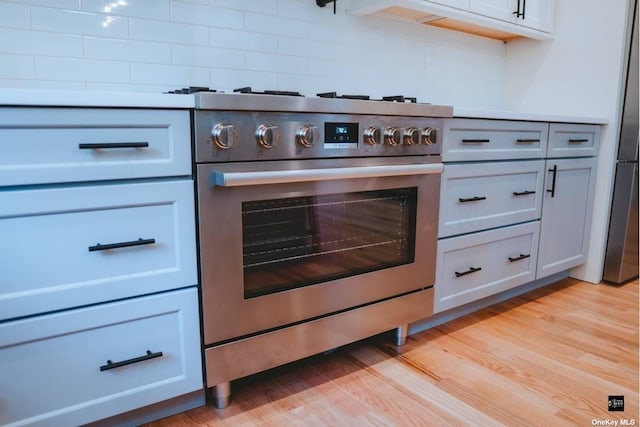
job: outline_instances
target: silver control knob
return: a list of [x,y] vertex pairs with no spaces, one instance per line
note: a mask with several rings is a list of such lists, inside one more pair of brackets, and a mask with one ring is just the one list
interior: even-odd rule
[[379,128],[375,127],[367,127],[364,131],[363,136],[364,142],[370,145],[374,145],[379,143],[380,141],[380,132]]
[[384,132],[384,143],[392,146],[396,146],[401,143],[402,133],[399,128],[391,127],[387,127]]
[[233,125],[228,124],[224,123],[219,123],[213,126],[211,133],[211,138],[216,147],[223,149],[227,149],[231,148],[236,145],[238,136],[236,131]]
[[411,127],[404,129],[403,139],[403,143],[406,145],[410,145],[419,144],[420,142],[421,135],[421,131],[418,129]]
[[278,143],[279,139],[279,131],[277,125],[268,125],[262,124],[256,129],[255,136],[256,140],[258,144],[265,148],[269,149],[274,147]]
[[309,148],[313,146],[315,140],[317,139],[318,127],[313,125],[304,125],[297,128],[296,133],[296,139],[298,143],[304,147]]
[[424,144],[431,145],[436,143],[437,133],[436,129],[429,127],[427,127],[422,130],[421,139],[422,144]]

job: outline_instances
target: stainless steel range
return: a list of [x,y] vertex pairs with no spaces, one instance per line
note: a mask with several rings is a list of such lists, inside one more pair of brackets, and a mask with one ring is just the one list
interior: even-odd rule
[[440,157],[442,118],[451,116],[453,108],[417,103],[415,99],[399,97],[376,101],[354,96],[338,97],[334,92],[311,98],[291,92],[233,93],[198,92],[194,122],[203,324],[207,387],[214,387],[215,404],[220,408],[229,405],[230,381],[398,327],[398,346],[405,341],[408,323],[432,314],[441,161]]

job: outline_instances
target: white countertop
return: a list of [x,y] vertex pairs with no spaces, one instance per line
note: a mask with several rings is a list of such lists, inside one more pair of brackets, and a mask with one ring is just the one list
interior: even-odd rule
[[574,123],[595,124],[603,125],[609,123],[606,118],[597,117],[575,116],[571,116],[548,114],[542,114],[526,113],[510,111],[488,110],[481,110],[458,108],[454,107],[454,117],[463,118],[479,118],[492,119],[515,120],[537,121],[554,122]]
[[194,96],[190,95],[134,92],[122,92],[63,90],[21,89],[14,89],[0,88],[0,106],[51,106],[74,107],[133,107],[156,108],[193,108],[195,104]]

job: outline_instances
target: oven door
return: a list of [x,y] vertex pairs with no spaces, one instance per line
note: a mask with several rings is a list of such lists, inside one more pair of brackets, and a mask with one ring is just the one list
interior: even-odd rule
[[[250,335],[421,290],[434,285],[441,163],[439,157],[388,159],[338,159],[226,164],[202,164],[197,166],[200,252],[203,316],[205,343],[212,344]],[[432,307],[425,307],[425,313],[429,313]]]

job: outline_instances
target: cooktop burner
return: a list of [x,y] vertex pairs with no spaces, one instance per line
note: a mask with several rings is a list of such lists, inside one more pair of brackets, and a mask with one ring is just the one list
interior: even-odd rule
[[348,99],[362,100],[385,101],[405,103],[406,102],[413,103],[417,103],[417,97],[406,97],[401,95],[391,96],[384,96],[380,99],[372,99],[367,95],[346,95],[348,94],[339,95],[335,92],[326,92],[322,93],[317,93],[316,96],[323,98]]
[[305,96],[300,93],[296,91],[269,90],[265,90],[261,92],[253,91],[249,85],[248,87],[244,87],[232,90],[237,93],[252,94],[276,95],[285,96],[298,96],[300,97]]
[[[373,99],[367,95],[360,95],[346,94],[338,95],[336,91],[317,93],[316,96],[320,98],[378,101],[383,101],[401,103],[417,103],[417,98],[400,95],[390,96],[384,96],[380,99]],[[273,90],[254,91],[251,86],[238,88],[233,90],[234,93],[239,94],[266,95],[304,97],[306,96],[297,91]],[[166,92],[170,94],[193,94],[205,92],[214,93],[224,93],[224,92],[206,87],[196,86],[191,86]],[[423,104],[429,105],[427,102]]]
[[171,91],[166,92],[166,93],[171,94],[192,94],[202,92],[217,92],[217,90],[208,88],[209,87],[190,86],[190,87],[178,89]]

